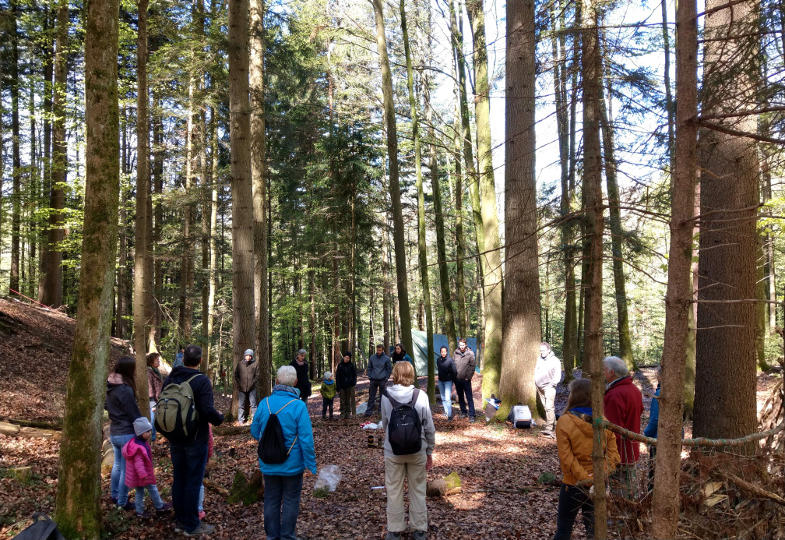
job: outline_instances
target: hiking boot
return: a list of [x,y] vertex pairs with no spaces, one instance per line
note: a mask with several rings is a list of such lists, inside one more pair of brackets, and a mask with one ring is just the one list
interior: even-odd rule
[[427,538],[427,531],[414,531],[412,536],[413,540],[426,540]]
[[402,540],[402,537],[400,533],[394,532],[388,532],[385,537],[385,540]]
[[201,524],[191,531],[183,531],[183,534],[187,537],[198,537],[204,535],[209,535],[215,533],[215,526],[204,523],[199,523]]

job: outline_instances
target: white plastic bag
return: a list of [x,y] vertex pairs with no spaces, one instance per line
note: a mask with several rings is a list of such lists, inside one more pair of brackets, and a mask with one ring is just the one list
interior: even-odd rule
[[338,465],[326,465],[322,467],[321,466],[318,477],[314,485],[314,491],[325,491],[334,492],[337,488],[342,476]]

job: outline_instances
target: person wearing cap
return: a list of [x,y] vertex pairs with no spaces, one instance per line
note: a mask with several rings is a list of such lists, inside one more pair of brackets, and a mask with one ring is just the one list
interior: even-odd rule
[[355,389],[357,381],[357,375],[356,368],[352,360],[352,355],[350,351],[345,351],[342,360],[338,365],[335,373],[336,385],[340,400],[341,419],[345,421],[351,416],[356,416]]
[[[256,389],[259,373],[259,364],[255,359],[254,352],[251,348],[244,351],[244,357],[237,365],[235,369],[234,378],[235,386],[238,392],[238,424],[242,425],[246,423],[247,418],[253,418],[257,405],[257,398]],[[245,416],[246,405],[248,405],[249,411],[249,417]]]
[[152,454],[149,444],[152,434],[152,425],[146,417],[142,416],[132,422],[135,436],[124,445],[122,449],[126,464],[125,483],[127,487],[135,489],[135,508],[137,516],[141,518],[148,518],[149,514],[145,513],[144,502],[144,491],[148,492],[156,510],[159,514],[167,511],[172,508],[171,504],[163,502],[157,488],[152,459]]
[[299,349],[295,358],[290,365],[295,368],[297,375],[297,387],[300,391],[300,399],[307,403],[308,399],[312,393],[311,384],[309,376],[309,366],[306,360],[306,349]]

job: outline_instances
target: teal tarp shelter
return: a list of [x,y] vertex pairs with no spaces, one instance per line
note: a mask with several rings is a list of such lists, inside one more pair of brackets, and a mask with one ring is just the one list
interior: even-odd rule
[[[427,375],[427,332],[412,329],[412,337],[414,350],[409,353],[413,357],[418,377]],[[437,357],[440,349],[443,345],[449,347],[447,336],[442,334],[433,334],[434,344],[434,353]],[[473,350],[477,359],[477,370],[479,370],[480,362],[480,356],[478,353],[478,347],[477,338],[466,337],[467,346]],[[450,350],[450,355],[454,352]]]

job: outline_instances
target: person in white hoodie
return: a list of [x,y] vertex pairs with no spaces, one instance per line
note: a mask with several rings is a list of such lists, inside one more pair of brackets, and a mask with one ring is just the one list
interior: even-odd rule
[[556,356],[547,342],[542,342],[540,346],[540,353],[535,366],[535,382],[538,396],[545,410],[546,416],[544,429],[541,435],[551,438],[555,438],[555,408],[556,386],[560,382],[562,374],[561,362]]
[[[426,492],[427,472],[432,466],[432,455],[435,444],[435,429],[427,394],[414,388],[414,369],[410,362],[397,362],[392,369],[393,385],[387,388],[383,394],[381,401],[382,424],[385,431],[384,456],[385,464],[385,485],[387,493],[387,531],[386,540],[400,540],[406,528],[403,487],[405,478],[408,482],[409,504],[409,523],[415,540],[421,540],[427,538],[428,522],[426,502]],[[419,446],[414,439],[414,447],[420,447],[413,453],[400,454],[401,448],[396,444],[397,454],[394,449],[390,435],[391,418],[394,414],[399,418],[406,406],[412,406],[420,422],[420,437]],[[399,408],[394,411],[394,401]],[[397,420],[392,423],[401,426]]]

